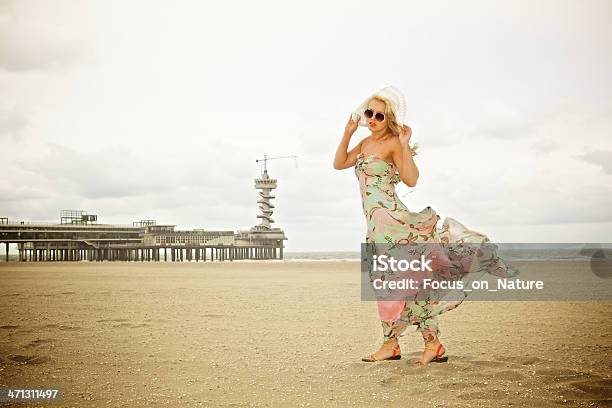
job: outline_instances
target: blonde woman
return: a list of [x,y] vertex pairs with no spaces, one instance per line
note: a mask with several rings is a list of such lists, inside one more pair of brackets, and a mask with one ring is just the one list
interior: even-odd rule
[[[368,229],[366,236],[366,243],[394,243],[411,241],[444,243],[455,242],[482,243],[490,242],[486,235],[468,229],[457,221],[449,217],[445,219],[441,228],[436,227],[440,216],[429,206],[419,212],[410,212],[395,193],[395,184],[401,181],[411,187],[416,187],[420,172],[414,160],[417,146],[409,146],[412,130],[404,122],[406,106],[403,94],[395,87],[389,86],[380,90],[366,99],[349,118],[343,136],[336,152],[333,165],[338,170],[353,167],[359,183],[362,203]],[[383,344],[376,352],[361,359],[368,362],[401,359],[401,353],[398,339],[409,325],[416,325],[424,340],[424,348],[421,358],[415,362],[422,365],[446,360],[446,351],[439,339],[439,329],[437,316],[458,306],[463,299],[456,301],[442,301],[405,298],[401,300],[378,300],[377,305],[383,329]],[[519,272],[492,253],[487,260],[491,262],[488,272],[499,276],[510,277]],[[348,152],[349,141],[359,125],[367,126],[371,133]]]

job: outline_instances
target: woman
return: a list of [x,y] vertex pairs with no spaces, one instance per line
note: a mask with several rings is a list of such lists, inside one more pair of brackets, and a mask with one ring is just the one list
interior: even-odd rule
[[[410,147],[411,128],[404,124],[405,104],[403,96],[397,88],[390,86],[382,89],[365,100],[349,119],[334,159],[334,168],[339,170],[355,166],[355,173],[359,181],[363,207],[368,229],[365,243],[397,243],[406,241],[443,244],[450,243],[489,243],[488,236],[469,229],[450,217],[446,218],[441,228],[436,227],[439,217],[430,206],[418,212],[410,212],[395,194],[395,184],[401,181],[413,188],[419,179],[419,171],[413,159],[417,147]],[[400,359],[401,355],[398,339],[408,325],[416,325],[422,336],[425,344],[422,356],[416,363],[426,365],[431,362],[445,361],[446,350],[439,340],[439,330],[437,316],[456,307],[463,299],[452,301],[440,301],[433,297],[419,298],[409,296],[399,300],[378,299],[377,305],[382,324],[384,341],[378,351],[361,360],[369,362]],[[494,250],[485,254],[478,250],[479,261],[486,261],[479,270],[505,277],[515,276],[519,271],[498,258]],[[446,259],[453,259],[449,272],[459,277],[472,270],[463,261],[476,253],[468,250],[464,258],[452,258],[448,252]],[[372,132],[348,152],[348,145],[359,124],[366,126]]]

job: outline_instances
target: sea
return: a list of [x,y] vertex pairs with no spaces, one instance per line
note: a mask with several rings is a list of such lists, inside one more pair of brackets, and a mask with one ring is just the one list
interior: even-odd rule
[[[612,259],[612,243],[495,243],[497,250],[497,254],[505,260],[530,261],[573,260],[608,259]],[[290,261],[359,261],[361,258],[361,251],[284,251],[284,259]]]

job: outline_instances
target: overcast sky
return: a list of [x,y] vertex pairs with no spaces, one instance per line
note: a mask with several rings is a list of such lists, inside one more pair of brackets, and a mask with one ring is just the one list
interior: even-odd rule
[[[358,250],[367,229],[354,170],[333,170],[333,158],[349,114],[366,96],[391,83],[406,93],[409,123],[422,152],[415,158],[421,174],[415,189],[398,184],[398,195],[413,212],[431,205],[443,219],[448,216],[489,235],[493,242],[612,242],[612,3],[608,1],[346,1],[222,1],[0,1],[0,215],[18,221],[58,221],[61,209],[81,209],[98,215],[98,222],[127,224],[146,218],[183,229],[247,229],[259,222],[253,179],[262,171],[255,160],[266,155],[298,155],[298,159],[273,160],[268,165],[270,175],[278,179],[273,219],[287,234],[286,250]],[[352,138],[351,147],[369,133],[362,127]]]

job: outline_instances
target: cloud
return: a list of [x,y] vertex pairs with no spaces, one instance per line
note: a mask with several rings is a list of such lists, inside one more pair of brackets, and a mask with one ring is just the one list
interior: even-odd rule
[[44,19],[34,17],[30,7],[45,6],[41,4],[13,1],[4,1],[0,7],[0,68],[15,72],[64,68],[74,63],[79,57],[83,51],[83,38],[75,31],[63,25],[50,23]]
[[[110,145],[100,149],[82,150],[52,142],[46,142],[38,146],[41,155],[35,156],[24,155],[11,161],[13,166],[40,179],[43,184],[48,183],[59,189],[77,194],[84,199],[115,199],[161,193],[172,193],[182,189],[185,193],[215,196],[224,193],[223,184],[231,185],[236,183],[236,177],[221,166],[211,166],[206,169],[202,162],[194,158],[198,153],[192,154],[186,153],[180,161],[168,161],[163,155],[149,154],[139,154],[127,146],[121,145]],[[221,183],[206,183],[210,178]],[[21,148],[28,150],[30,146]]]
[[594,149],[588,149],[586,152],[580,155],[577,155],[577,157],[582,159],[587,162],[601,167],[606,174],[612,174],[612,150]]
[[0,140],[6,139],[10,139],[15,142],[21,140],[24,131],[29,122],[28,116],[25,112],[18,109],[16,105],[11,106],[0,106]]
[[530,145],[531,148],[537,151],[541,154],[548,154],[558,150],[560,148],[560,144],[556,141],[544,139],[539,139],[541,140],[537,140]]

